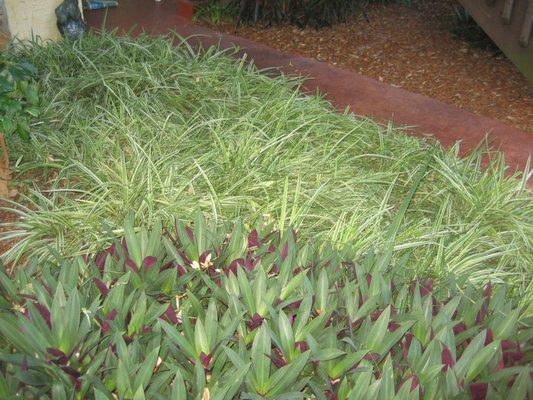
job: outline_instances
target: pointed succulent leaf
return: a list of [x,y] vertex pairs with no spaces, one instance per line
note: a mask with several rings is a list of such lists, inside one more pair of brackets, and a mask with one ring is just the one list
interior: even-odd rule
[[499,315],[494,324],[491,325],[491,330],[492,328],[494,338],[501,340],[510,339],[516,330],[518,321],[518,318],[520,314],[520,309],[516,309],[504,316]]
[[293,354],[294,350],[295,342],[293,331],[289,320],[283,311],[280,311],[279,315],[278,326],[281,343],[282,349],[285,355],[289,355]]
[[459,379],[464,379],[469,368],[472,364],[472,361],[484,346],[486,332],[482,331],[473,339],[463,352],[461,356],[457,362],[455,368],[456,373]]
[[252,369],[254,373],[258,385],[258,389],[266,392],[267,382],[270,375],[270,367],[271,363],[270,359],[271,351],[271,342],[269,330],[266,324],[263,324],[257,332],[252,345],[251,352]]
[[291,363],[279,369],[271,376],[266,385],[268,388],[268,395],[271,397],[275,397],[289,390],[286,390],[291,387],[295,383],[305,366],[309,357],[309,351],[301,354]]
[[344,374],[351,369],[355,367],[356,363],[357,363],[366,356],[369,351],[363,350],[352,353],[349,353],[341,359],[335,362],[333,367],[329,373],[330,378],[335,379],[339,378]]
[[384,399],[390,399],[394,398],[395,389],[394,388],[394,375],[391,356],[388,356],[382,368],[381,379],[380,392],[379,396]]
[[210,344],[205,329],[204,325],[201,319],[197,318],[195,326],[195,349],[197,354],[203,353],[207,355],[210,354]]
[[362,400],[367,398],[365,397],[368,393],[368,389],[372,381],[373,372],[371,368],[358,374],[357,374],[353,385],[349,395],[349,400]]
[[522,368],[520,372],[516,378],[507,396],[508,399],[525,399],[528,391],[528,385],[531,386],[531,372],[528,371],[528,368]]
[[186,353],[188,357],[192,358],[196,358],[196,351],[194,346],[190,343],[188,341],[185,337],[181,335],[175,327],[171,325],[167,322],[161,319],[159,322],[168,337],[178,345],[180,349]]
[[147,388],[151,378],[159,356],[160,347],[156,347],[149,353],[143,361],[137,373],[134,381],[137,386],[135,389],[136,391],[141,388],[145,389]]
[[246,273],[243,268],[239,267],[237,270],[237,276],[239,283],[240,290],[243,296],[243,300],[248,310],[251,315],[255,314],[256,310],[256,306],[254,298],[253,291]]
[[493,357],[499,348],[500,344],[499,340],[491,343],[487,346],[482,349],[473,357],[472,361],[469,366],[466,375],[466,383],[471,382],[487,365]]
[[170,399],[173,400],[179,400],[186,399],[187,397],[187,393],[184,380],[183,379],[182,375],[179,369],[178,369],[173,380],[171,387],[171,392]]
[[390,320],[390,306],[388,306],[381,314],[372,327],[367,337],[366,342],[366,346],[369,350],[377,352],[380,348],[381,344],[387,333],[388,327]]

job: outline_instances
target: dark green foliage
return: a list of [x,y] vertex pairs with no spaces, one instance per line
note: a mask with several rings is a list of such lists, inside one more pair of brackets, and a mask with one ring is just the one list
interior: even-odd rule
[[37,87],[33,82],[33,78],[36,73],[35,67],[30,63],[23,61],[14,61],[10,58],[9,53],[2,53],[0,56],[0,133],[4,134],[8,137],[14,134],[18,135],[24,139],[28,139],[30,131],[29,124],[32,118],[37,116],[39,112],[39,99]]
[[238,9],[238,22],[251,22],[255,23],[262,21],[268,24],[277,23],[288,23],[296,25],[302,28],[308,26],[318,28],[346,21],[347,18],[355,14],[360,8],[362,2],[359,0],[270,0],[266,1],[248,0],[237,0],[233,3]]
[[343,22],[360,12],[364,13],[365,8],[370,2],[379,3],[395,2],[406,5],[410,5],[412,0],[211,0],[198,6],[197,17],[202,18],[209,18],[212,22],[217,23],[227,19],[236,19],[237,24],[243,23],[255,23],[262,22],[268,25],[284,23],[292,24],[302,28],[309,26],[319,28]]
[[238,9],[234,3],[228,2],[223,2],[216,0],[211,0],[204,3],[198,4],[195,8],[195,19],[205,19],[215,24],[217,24],[226,21],[232,21],[236,19],[238,15]]
[[293,231],[278,234],[261,225],[247,234],[243,225],[238,223],[231,232],[207,226],[201,215],[190,228],[178,223],[172,231],[163,233],[160,224],[151,231],[134,229],[131,222],[126,221],[123,241],[113,238],[113,245],[93,256],[47,264],[35,263],[16,269],[11,279],[0,269],[0,398],[114,399],[304,399],[455,399],[489,393],[491,398],[522,399],[531,393],[528,362],[531,358],[531,340],[533,333],[530,326],[518,322],[520,311],[505,299],[505,287],[487,285],[482,291],[467,287],[460,291],[453,283],[444,292],[434,293],[430,281],[404,281],[401,274],[409,262],[407,257],[390,264],[390,248],[382,256],[371,252],[359,263],[351,260],[348,253],[298,242]]

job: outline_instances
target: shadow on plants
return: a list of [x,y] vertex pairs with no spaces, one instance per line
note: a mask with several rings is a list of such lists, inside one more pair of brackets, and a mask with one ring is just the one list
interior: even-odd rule
[[[362,13],[366,20],[370,21],[365,10],[367,5],[372,2],[377,3],[385,3],[390,1],[384,0],[210,0],[198,6],[196,16],[200,18],[207,18],[212,22],[217,23],[229,19],[235,20],[237,27],[242,23],[256,24],[262,21],[268,27],[274,24],[288,23],[303,28],[310,26],[317,29],[344,22],[358,13]],[[391,0],[405,5],[411,5],[411,0]]]
[[233,21],[237,18],[239,10],[235,4],[229,1],[225,2],[221,1],[215,1],[211,0],[206,2],[199,4],[195,6],[195,12],[194,17],[201,20],[204,19],[216,24],[226,21]]
[[267,1],[247,0],[238,0],[234,2],[238,5],[237,27],[241,22],[252,23],[256,23],[262,21],[269,25],[283,23],[289,23],[304,28],[308,26],[319,28],[346,21],[348,17],[355,15],[357,11],[361,9],[361,2],[352,0],[271,0]]

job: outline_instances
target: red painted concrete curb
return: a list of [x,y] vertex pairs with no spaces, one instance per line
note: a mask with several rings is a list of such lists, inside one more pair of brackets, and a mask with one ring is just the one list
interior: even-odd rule
[[[287,74],[300,74],[311,78],[304,83],[303,90],[309,92],[315,92],[318,88],[334,106],[343,109],[349,107],[355,114],[371,117],[381,122],[393,121],[397,126],[411,126],[407,133],[423,137],[432,136],[441,142],[445,147],[450,147],[460,140],[460,154],[464,155],[476,148],[480,143],[486,140],[493,150],[499,150],[504,153],[510,172],[524,169],[533,151],[533,135],[503,124],[495,120],[475,115],[469,112],[433,99],[382,83],[354,72],[334,67],[309,58],[285,54],[263,45],[243,38],[225,34],[202,27],[196,26],[189,21],[176,15],[172,10],[175,1],[166,0],[158,6],[149,1],[135,0],[121,0],[120,7],[107,11],[107,28],[118,28],[129,32],[135,25],[137,32],[145,31],[150,34],[165,34],[172,30],[186,38],[187,42],[194,46],[218,46],[222,49],[239,48],[238,56],[246,55],[260,68],[273,68]],[[105,15],[103,11],[91,11],[86,13],[86,20],[89,26],[99,28]]]

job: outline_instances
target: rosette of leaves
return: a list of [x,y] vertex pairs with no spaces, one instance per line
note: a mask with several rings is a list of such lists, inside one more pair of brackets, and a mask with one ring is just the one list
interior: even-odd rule
[[0,57],[0,197],[9,195],[8,182],[10,178],[8,142],[15,136],[23,140],[28,140],[30,133],[30,120],[38,115],[39,111],[39,99],[37,86],[33,81],[36,71],[35,67],[31,64],[27,62],[12,61],[4,52]]
[[111,236],[112,244],[95,255],[70,259],[57,256],[57,262],[43,264],[35,262],[8,275],[2,267],[0,279],[0,398],[85,399],[307,399],[418,399],[497,398],[522,399],[531,394],[531,342],[533,331],[527,321],[520,321],[520,310],[507,300],[504,285],[476,289],[456,282],[436,293],[429,280],[403,281],[401,272],[410,265],[407,255],[394,262],[386,248],[382,253],[369,252],[360,262],[351,259],[349,249],[337,252],[326,245],[298,242],[295,232],[271,232],[262,224],[249,231],[239,222],[230,230],[211,227],[200,215],[190,227],[179,223],[170,231],[157,226],[151,231],[136,229],[126,220],[123,240]]

